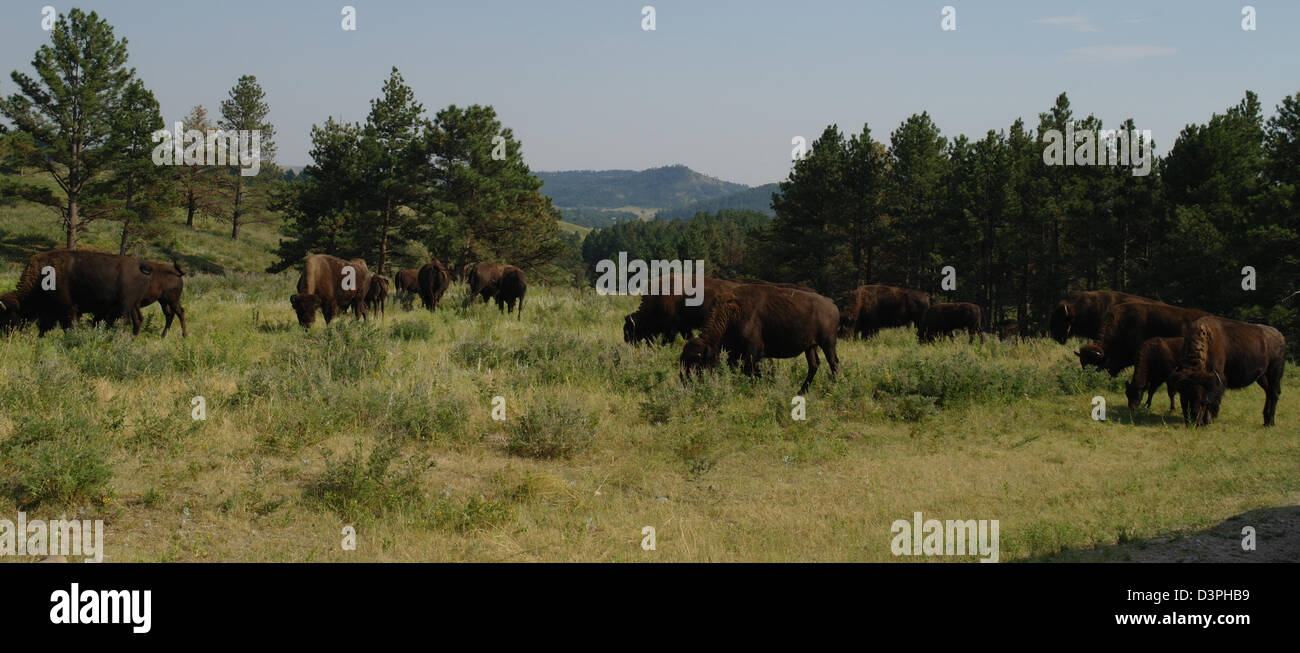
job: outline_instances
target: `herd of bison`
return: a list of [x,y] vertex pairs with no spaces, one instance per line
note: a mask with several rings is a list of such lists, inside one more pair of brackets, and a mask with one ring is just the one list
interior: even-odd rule
[[[804,286],[753,280],[704,279],[701,301],[687,301],[680,278],[662,278],[680,292],[642,295],[639,308],[624,318],[624,340],[629,343],[686,341],[679,357],[684,380],[717,366],[724,351],[731,366],[740,364],[747,375],[758,376],[761,359],[805,356],[809,369],[798,394],[806,392],[820,365],[818,349],[825,355],[833,379],[840,367],[836,347],[838,337],[869,337],[884,327],[915,327],[920,343],[963,331],[983,341],[981,308],[973,303],[933,303],[925,292],[883,285],[865,285],[833,301]],[[1147,408],[1160,385],[1166,385],[1171,409],[1178,394],[1185,422],[1203,427],[1216,418],[1225,391],[1257,383],[1265,390],[1264,425],[1273,426],[1284,367],[1285,340],[1273,327],[1229,319],[1113,290],[1074,293],[1054,306],[1049,322],[1050,335],[1063,345],[1072,335],[1093,340],[1075,352],[1081,364],[1106,370],[1113,377],[1131,365],[1135,372],[1125,388],[1130,409],[1136,412],[1145,393]],[[157,301],[165,315],[164,337],[178,316],[184,336],[187,331],[181,300],[184,273],[175,261],[171,264],[86,250],[56,249],[31,256],[14,290],[0,295],[0,329],[10,331],[35,321],[42,335],[57,324],[66,330],[84,314],[107,324],[128,318],[136,335],[143,321],[141,309]],[[391,290],[434,311],[454,277],[439,260],[398,272],[392,280],[369,272],[364,261],[319,254],[306,258],[291,304],[302,327],[311,327],[319,310],[327,322],[351,309],[357,319],[382,310]],[[476,263],[458,270],[468,289],[464,302],[494,300],[500,310],[521,314],[527,287],[524,273],[512,264]]]

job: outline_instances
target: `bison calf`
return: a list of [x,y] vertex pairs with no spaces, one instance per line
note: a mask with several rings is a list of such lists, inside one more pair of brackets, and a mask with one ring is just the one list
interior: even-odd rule
[[[1132,378],[1126,385],[1126,395],[1130,412],[1135,412],[1141,405],[1144,392],[1146,395],[1146,409],[1150,408],[1154,392],[1169,380],[1175,369],[1183,343],[1183,337],[1158,337],[1146,340],[1140,349]],[[1167,390],[1171,413],[1174,409],[1174,399],[1176,391],[1173,383],[1167,383]]]

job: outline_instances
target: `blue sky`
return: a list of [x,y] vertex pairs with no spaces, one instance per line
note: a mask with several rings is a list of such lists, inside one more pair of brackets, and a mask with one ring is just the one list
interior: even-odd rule
[[[867,122],[881,142],[911,113],[928,110],[945,134],[978,137],[1023,116],[1031,127],[1062,90],[1068,93],[1077,115],[1095,114],[1110,126],[1133,116],[1139,129],[1151,129],[1162,154],[1186,123],[1203,122],[1254,89],[1270,114],[1282,97],[1300,91],[1300,2],[1255,0],[1257,31],[1242,31],[1242,1],[1086,2],[963,0],[918,1],[600,0],[583,1],[347,2],[119,2],[77,2],[107,18],[129,42],[130,62],[157,96],[169,124],[200,103],[213,112],[240,74],[255,74],[267,92],[282,165],[306,165],[310,127],[330,117],[362,121],[391,66],[397,66],[430,113],[449,104],[491,104],[522,141],[526,162],[536,170],[643,168],[680,163],[716,177],[753,185],[781,180],[788,172],[792,138],[798,134],[812,141],[830,122],[855,133]],[[0,29],[0,94],[14,93],[9,70],[30,70],[32,54],[49,36],[40,27],[42,2],[5,1]],[[342,5],[356,7],[358,30],[345,33],[340,27]],[[940,31],[942,6],[957,8],[957,31]],[[641,7],[656,7],[656,31],[641,30]]]

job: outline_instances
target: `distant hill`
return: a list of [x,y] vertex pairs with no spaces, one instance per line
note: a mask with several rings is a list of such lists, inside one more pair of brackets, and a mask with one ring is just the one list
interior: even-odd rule
[[555,206],[560,207],[609,209],[632,206],[639,207],[668,208],[682,206],[698,201],[720,197],[746,190],[748,186],[725,181],[696,172],[682,164],[638,171],[624,170],[538,172],[534,173],[545,183],[541,192],[551,198]]
[[770,217],[774,217],[774,212],[771,208],[771,195],[779,190],[779,183],[769,183],[725,196],[693,202],[684,206],[661,210],[655,216],[655,220],[672,220],[687,219],[699,212],[714,213],[728,209],[749,210],[762,213]]

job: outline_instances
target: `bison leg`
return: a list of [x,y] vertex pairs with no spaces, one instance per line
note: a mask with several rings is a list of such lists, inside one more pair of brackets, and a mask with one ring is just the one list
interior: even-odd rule
[[1265,389],[1266,399],[1263,412],[1264,423],[1266,427],[1275,425],[1275,416],[1276,408],[1280,398],[1284,363],[1280,359],[1270,366],[1265,375],[1260,378],[1259,383]]
[[832,379],[836,379],[839,368],[839,361],[835,342],[831,342],[822,345],[822,349],[830,366],[830,374]]
[[808,366],[808,373],[798,393],[797,394],[801,395],[805,394],[820,365],[816,347],[814,346],[806,350],[805,355]]
[[127,317],[131,323],[133,336],[139,334],[143,319],[141,311],[137,307],[133,307],[125,311]]
[[176,302],[173,307],[173,312],[178,319],[179,319],[182,331],[182,337],[187,337],[187,327],[186,323],[185,312],[182,306],[179,302]]
[[166,320],[164,326],[160,336],[165,338],[169,331],[175,317],[175,313],[173,308],[166,300],[158,302]]
[[[1174,399],[1176,391],[1172,383],[1166,382],[1166,388],[1169,399],[1169,412],[1172,413],[1175,408]],[[1149,402],[1148,405],[1149,408]]]

